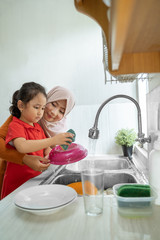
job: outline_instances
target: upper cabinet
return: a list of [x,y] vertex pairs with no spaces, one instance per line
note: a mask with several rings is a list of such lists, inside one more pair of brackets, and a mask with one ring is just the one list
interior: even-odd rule
[[110,74],[115,75],[129,74],[144,73],[155,73],[160,72],[160,26],[159,28],[160,20],[160,0],[111,0],[109,6],[103,2],[110,2],[107,0],[75,0],[75,6],[78,11],[82,13],[87,15],[95,20],[101,27],[105,36],[107,44],[108,54],[108,67]]

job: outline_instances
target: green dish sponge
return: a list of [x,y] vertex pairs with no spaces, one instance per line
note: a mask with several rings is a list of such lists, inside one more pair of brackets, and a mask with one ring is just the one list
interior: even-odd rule
[[125,197],[150,197],[151,195],[150,187],[149,185],[135,184],[129,184],[127,185],[123,185],[118,189],[117,194],[118,196]]
[[[74,131],[75,130],[70,129],[66,132],[69,132],[73,134],[74,136],[73,138],[69,138],[72,140],[73,143],[75,140],[76,135]],[[68,149],[69,146],[67,145],[62,145],[60,146],[64,151]],[[70,143],[71,145],[71,142],[67,142]]]

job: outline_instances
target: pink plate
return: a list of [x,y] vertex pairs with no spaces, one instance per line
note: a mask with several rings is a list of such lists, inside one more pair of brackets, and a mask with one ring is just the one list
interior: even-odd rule
[[52,149],[49,155],[50,163],[57,165],[64,165],[76,162],[86,157],[88,153],[87,149],[85,149],[82,145],[74,143],[71,143],[68,148],[68,149],[64,151],[60,146],[56,146],[56,147]]

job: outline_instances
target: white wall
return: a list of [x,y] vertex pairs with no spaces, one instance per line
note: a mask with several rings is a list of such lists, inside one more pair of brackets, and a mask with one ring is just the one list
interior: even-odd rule
[[149,152],[153,149],[153,145],[156,138],[157,140],[157,131],[160,131],[160,74],[154,74],[153,76],[152,74],[152,79],[149,83],[149,92],[147,95],[147,121],[148,125],[147,127],[148,135],[150,135],[152,140],[150,144],[148,144],[148,152]]
[[[1,109],[0,124],[2,124],[8,116],[11,97],[14,91],[20,88],[23,83],[29,81],[35,81],[45,86],[47,91],[58,84],[67,87],[74,92],[76,100],[76,106],[69,118],[69,126],[77,131],[77,141],[85,146],[88,141],[88,128],[92,127],[96,112],[100,104],[109,97],[116,94],[126,94],[132,97],[136,98],[136,83],[104,84],[104,76],[102,60],[102,46],[101,29],[93,20],[84,15],[76,11],[73,0],[0,0],[0,78],[1,84],[0,93]],[[116,100],[110,104],[109,110],[103,110],[105,116],[101,116],[104,122],[100,127],[101,131],[100,139],[98,141],[99,146],[97,151],[102,153],[111,152],[121,152],[121,149],[115,145],[113,137],[117,128],[125,127],[128,124],[135,128],[137,127],[137,117],[135,113],[135,108],[132,103],[129,105],[133,110],[131,114],[126,113],[128,100],[124,101]],[[104,140],[102,133],[104,131]]]
[[149,84],[149,92],[153,91],[152,90],[160,85],[160,73],[155,73],[157,74],[151,74],[151,81],[150,79],[148,86]]
[[135,118],[137,115],[136,109],[133,103],[128,102],[126,103],[111,103],[105,106],[101,113],[99,117],[98,128],[100,132],[98,140],[92,140],[87,137],[88,135],[89,129],[93,127],[95,116],[98,109],[100,105],[78,105],[73,111],[73,115],[69,119],[69,126],[74,129],[77,135],[77,141],[82,144],[88,149],[91,154],[105,154],[103,153],[109,154],[118,153],[122,154],[122,150],[120,146],[116,145],[114,140],[115,134],[120,128],[133,128],[137,129],[137,122]]

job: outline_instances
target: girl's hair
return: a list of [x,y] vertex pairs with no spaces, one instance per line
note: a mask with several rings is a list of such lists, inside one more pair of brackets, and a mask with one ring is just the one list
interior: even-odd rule
[[24,83],[21,88],[14,93],[12,97],[12,104],[9,109],[10,113],[14,116],[18,118],[20,118],[21,114],[20,110],[18,109],[17,104],[18,100],[20,100],[25,104],[26,104],[34,98],[37,94],[42,93],[47,99],[47,95],[44,87],[39,84],[38,84],[34,82],[26,82],[28,83]]

